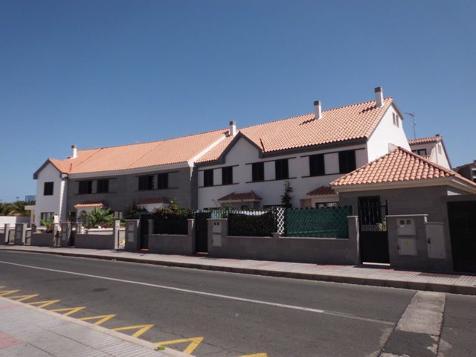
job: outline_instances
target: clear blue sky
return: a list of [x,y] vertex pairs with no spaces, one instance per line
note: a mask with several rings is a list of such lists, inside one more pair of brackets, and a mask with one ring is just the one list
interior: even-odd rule
[[[80,147],[104,146],[154,140],[223,127],[233,118],[241,126],[312,111],[313,99],[321,99],[325,107],[338,106],[373,98],[373,87],[383,85],[385,95],[393,96],[402,112],[414,112],[417,116],[417,136],[441,133],[444,137],[453,166],[476,159],[476,1],[461,1],[262,1],[104,1],[43,1],[0,0],[0,199],[7,201],[36,191],[32,174],[47,157],[65,158],[74,142]],[[412,134],[407,120],[407,134]]]

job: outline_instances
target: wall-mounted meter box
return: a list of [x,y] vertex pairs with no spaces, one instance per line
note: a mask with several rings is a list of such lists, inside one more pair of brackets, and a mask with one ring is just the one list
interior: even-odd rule
[[416,231],[415,222],[413,218],[402,218],[397,220],[397,234],[400,236],[412,236],[416,235]]

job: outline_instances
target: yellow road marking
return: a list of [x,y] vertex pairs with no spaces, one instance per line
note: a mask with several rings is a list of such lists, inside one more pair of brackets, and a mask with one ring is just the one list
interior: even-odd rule
[[119,331],[138,330],[133,334],[131,335],[134,337],[138,337],[142,335],[154,326],[154,324],[144,324],[140,325],[135,325],[120,327],[111,329],[115,331]]
[[98,320],[93,324],[96,325],[100,325],[107,321],[108,321],[116,316],[115,314],[111,314],[107,315],[102,315],[92,316],[80,318],[78,319],[83,321]]
[[200,344],[203,341],[204,337],[194,337],[192,338],[188,338],[172,340],[160,342],[155,345],[158,347],[163,347],[178,344],[189,342],[188,346],[182,351],[185,353],[192,354],[193,352]]
[[255,353],[257,354],[243,355],[239,357],[268,357],[268,354],[266,353]]
[[6,296],[12,294],[13,294],[20,291],[21,290],[7,290],[3,291],[0,291],[0,296]]
[[49,311],[58,313],[65,312],[63,315],[65,316],[69,316],[73,314],[86,308],[85,306],[80,306],[82,307],[63,308],[56,309],[50,310]]
[[28,304],[39,307],[40,308],[44,308],[48,306],[56,303],[62,301],[60,300],[42,300],[44,301],[30,302]]
[[29,299],[39,296],[39,294],[33,294],[29,295],[23,295],[11,296],[7,298],[12,299],[18,301],[18,302],[22,302]]

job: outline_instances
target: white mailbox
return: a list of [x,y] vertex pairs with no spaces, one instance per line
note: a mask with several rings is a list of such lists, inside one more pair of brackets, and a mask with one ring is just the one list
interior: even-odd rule
[[415,222],[413,218],[399,218],[397,221],[397,234],[400,236],[412,236],[416,235],[416,233]]

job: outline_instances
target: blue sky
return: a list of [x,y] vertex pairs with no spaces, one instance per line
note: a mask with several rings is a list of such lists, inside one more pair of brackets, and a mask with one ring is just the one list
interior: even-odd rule
[[[74,143],[81,147],[105,146],[153,140],[225,127],[230,119],[237,120],[238,127],[312,111],[313,99],[321,99],[324,107],[338,106],[373,98],[373,87],[383,85],[385,95],[394,97],[401,111],[417,114],[417,136],[443,134],[453,166],[476,159],[476,89],[476,1],[275,1],[105,1],[40,1],[0,0],[0,200],[7,201],[35,192],[36,187],[31,175],[47,157],[63,158],[70,153],[70,145]],[[411,127],[406,120],[407,134],[412,135]]]

